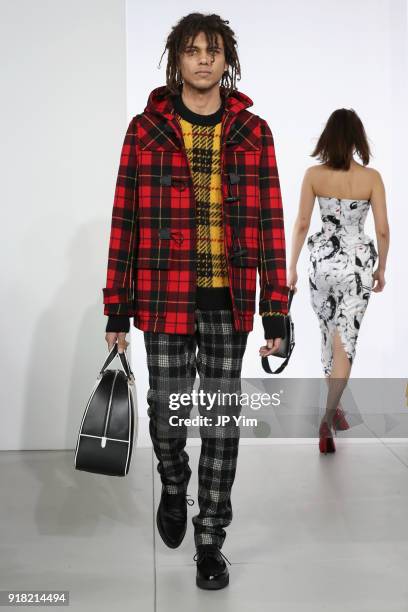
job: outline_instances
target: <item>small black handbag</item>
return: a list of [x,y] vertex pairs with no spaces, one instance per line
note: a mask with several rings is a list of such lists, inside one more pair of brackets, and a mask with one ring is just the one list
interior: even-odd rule
[[285,358],[285,361],[274,371],[271,370],[267,355],[261,358],[263,370],[270,374],[280,374],[287,365],[294,348],[295,344],[294,324],[291,318],[290,309],[294,293],[294,290],[289,290],[288,297],[288,314],[284,315],[285,337],[281,341],[280,346],[277,352],[269,356],[274,357],[278,357]]
[[[119,354],[116,342],[110,351],[98,376],[86,406],[79,431],[75,453],[75,469],[112,476],[124,476],[128,473],[132,454],[135,419],[135,413],[133,391],[135,380],[125,352]],[[124,371],[119,370],[105,369],[118,354]]]

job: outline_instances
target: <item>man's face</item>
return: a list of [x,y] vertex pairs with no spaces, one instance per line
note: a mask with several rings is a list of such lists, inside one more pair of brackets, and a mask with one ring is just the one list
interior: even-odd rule
[[214,46],[208,46],[204,32],[200,32],[193,42],[192,37],[188,40],[184,51],[180,54],[179,58],[181,74],[184,82],[190,86],[202,91],[210,89],[221,80],[224,71],[228,69],[228,65],[225,60],[224,47],[222,37],[218,35]]

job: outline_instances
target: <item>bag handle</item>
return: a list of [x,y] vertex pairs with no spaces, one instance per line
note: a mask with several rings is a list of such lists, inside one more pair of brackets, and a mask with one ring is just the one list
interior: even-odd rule
[[100,378],[104,373],[109,364],[112,362],[116,355],[119,355],[120,360],[128,380],[130,384],[134,384],[135,380],[134,375],[131,369],[129,362],[127,358],[126,350],[120,354],[118,351],[118,346],[116,342],[111,349],[100,371],[98,378]]

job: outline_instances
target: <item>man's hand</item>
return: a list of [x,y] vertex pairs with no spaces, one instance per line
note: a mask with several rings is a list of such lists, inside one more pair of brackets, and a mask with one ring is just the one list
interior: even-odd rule
[[129,344],[126,340],[126,332],[107,332],[105,336],[105,340],[107,341],[108,347],[109,352],[117,341],[118,345],[118,352],[123,353],[127,348]]
[[268,357],[268,356],[273,354],[278,351],[282,339],[280,337],[273,339],[266,339],[267,345],[263,346],[260,347],[259,353],[261,357]]

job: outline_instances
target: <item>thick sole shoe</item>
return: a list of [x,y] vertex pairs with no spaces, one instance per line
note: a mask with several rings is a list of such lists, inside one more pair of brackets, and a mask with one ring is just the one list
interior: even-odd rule
[[199,588],[207,590],[217,590],[226,587],[229,583],[229,574],[224,575],[226,576],[222,576],[218,579],[212,580],[207,580],[199,576],[196,577],[196,584]]
[[[188,517],[187,517],[184,529],[180,536],[179,541],[175,543],[168,539],[165,529],[164,529],[160,519],[160,511],[159,513],[160,506],[160,502],[156,515],[156,522],[157,528],[161,537],[163,541],[169,548],[174,549],[178,548],[181,544],[186,534],[187,528]],[[187,478],[186,483],[186,497],[187,495],[187,491],[189,482],[191,478],[192,473],[190,468]]]
[[168,541],[167,535],[161,523],[160,518],[159,510],[158,509],[156,516],[156,524],[160,535],[163,541],[169,548],[174,549],[178,548],[181,544],[185,536],[187,529],[187,521],[184,529],[180,536],[178,543],[175,543],[169,540]]

